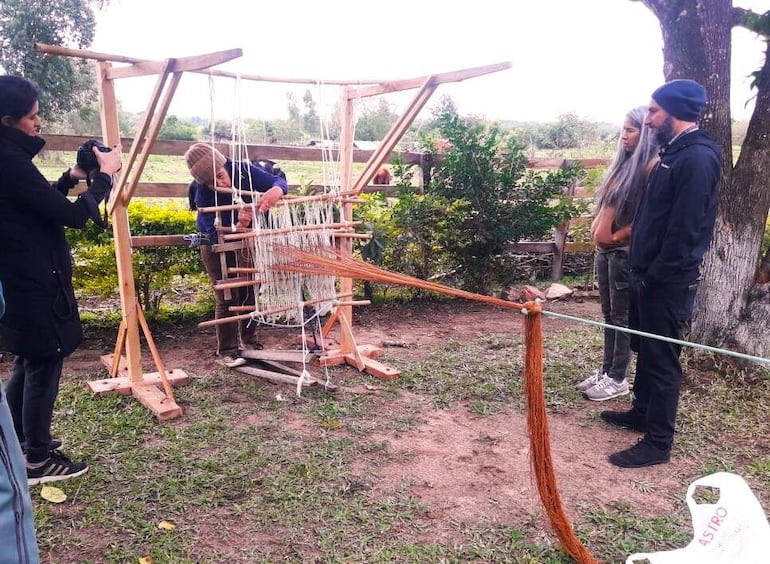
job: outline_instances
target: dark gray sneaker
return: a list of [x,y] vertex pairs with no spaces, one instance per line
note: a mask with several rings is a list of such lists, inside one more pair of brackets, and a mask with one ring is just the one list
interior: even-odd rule
[[88,465],[81,462],[72,462],[68,458],[57,451],[51,451],[49,457],[40,467],[34,468],[27,466],[27,471],[28,483],[30,486],[40,484],[64,480],[80,476],[88,471]]

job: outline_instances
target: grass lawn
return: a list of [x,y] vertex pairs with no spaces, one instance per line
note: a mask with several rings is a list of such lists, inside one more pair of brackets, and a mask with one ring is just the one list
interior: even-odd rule
[[[402,371],[399,378],[387,384],[346,367],[331,369],[332,381],[344,388],[377,387],[377,393],[332,393],[312,388],[296,398],[289,386],[278,387],[219,368],[203,369],[199,360],[181,368],[190,372],[192,382],[174,391],[185,412],[180,419],[160,424],[135,400],[120,395],[92,396],[83,383],[105,377],[102,369],[66,371],[54,419],[54,430],[72,458],[90,460],[91,470],[80,479],[58,483],[69,498],[59,506],[40,499],[40,486],[33,489],[40,548],[46,562],[136,562],[150,556],[155,563],[244,562],[458,562],[569,563],[540,512],[520,522],[439,517],[436,509],[413,492],[418,485],[401,476],[387,476],[387,467],[419,461],[419,454],[395,450],[389,441],[423,429],[427,413],[444,415],[491,426],[477,448],[498,447],[490,438],[510,414],[525,412],[521,378],[521,335],[488,326],[484,335],[459,341],[446,338],[421,348],[419,358],[405,349],[391,349],[383,359]],[[687,465],[662,465],[649,475],[666,475],[677,483],[675,491],[656,491],[656,484],[631,472],[624,475],[638,492],[672,503],[677,510],[657,515],[632,501],[603,504],[587,495],[570,515],[579,538],[599,561],[622,562],[631,552],[669,549],[687,544],[693,534],[682,492],[692,477],[722,470],[738,473],[751,484],[767,511],[770,487],[770,380],[702,372],[690,363],[682,397],[674,457]],[[601,350],[601,338],[594,328],[576,325],[564,330],[545,332],[545,392],[550,418],[568,418],[586,408],[573,384],[592,367]],[[190,358],[201,356],[196,327],[178,326],[156,332],[163,350],[189,349]],[[590,430],[599,421],[595,413],[580,420]],[[393,317],[409,323],[411,311],[408,307]],[[173,530],[158,528],[163,521],[174,524]],[[687,467],[688,475],[673,475]]]

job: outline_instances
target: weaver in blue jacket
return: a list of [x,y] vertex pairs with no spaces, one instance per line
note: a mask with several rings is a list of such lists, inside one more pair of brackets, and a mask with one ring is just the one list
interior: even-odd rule
[[[645,123],[654,130],[661,147],[660,160],[652,172],[642,200],[634,219],[630,247],[631,289],[629,327],[645,332],[681,340],[691,318],[695,296],[700,279],[701,262],[710,242],[715,224],[721,168],[721,149],[708,134],[698,128],[698,121],[706,103],[706,91],[694,80],[678,79],[666,83],[653,92]],[[644,438],[632,447],[609,456],[610,463],[622,467],[635,468],[668,462],[672,446],[682,375],[680,360],[681,345],[650,338],[632,338],[632,347],[638,352],[632,408],[626,412],[604,411],[600,416],[609,423],[643,432]]]
[[[192,209],[198,210],[196,223],[200,238],[200,251],[202,262],[213,285],[223,279],[222,264],[218,255],[211,247],[219,242],[217,227],[230,228],[235,214],[240,228],[248,227],[251,221],[251,199],[245,195],[243,199],[247,204],[237,214],[229,212],[201,212],[200,208],[229,205],[233,203],[232,193],[214,190],[214,186],[221,188],[239,188],[262,193],[255,207],[257,212],[265,213],[289,191],[285,177],[273,174],[249,162],[233,162],[209,145],[197,142],[191,146],[185,154],[185,161],[195,181],[191,183],[189,196]],[[216,324],[217,349],[216,353],[224,364],[229,365],[234,361],[243,345],[256,344],[256,323],[248,322]],[[255,301],[253,286],[230,289],[230,298],[226,297],[225,290],[215,290],[215,319],[232,316],[229,307],[235,305],[254,305]],[[250,266],[250,260],[246,252],[226,252],[227,266]]]

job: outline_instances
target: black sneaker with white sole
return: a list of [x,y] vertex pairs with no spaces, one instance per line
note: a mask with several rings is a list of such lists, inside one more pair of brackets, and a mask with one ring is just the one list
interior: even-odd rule
[[27,469],[28,485],[35,485],[64,480],[80,476],[88,471],[88,465],[81,462],[73,462],[57,451],[51,451],[49,458],[44,461],[39,467],[30,467],[28,462]]

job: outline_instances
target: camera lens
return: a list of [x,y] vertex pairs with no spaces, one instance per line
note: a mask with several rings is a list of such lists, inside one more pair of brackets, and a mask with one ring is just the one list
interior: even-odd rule
[[87,173],[99,168],[99,164],[93,152],[93,147],[97,147],[100,152],[109,152],[112,150],[97,140],[89,140],[82,144],[78,149],[76,159],[77,165]]

